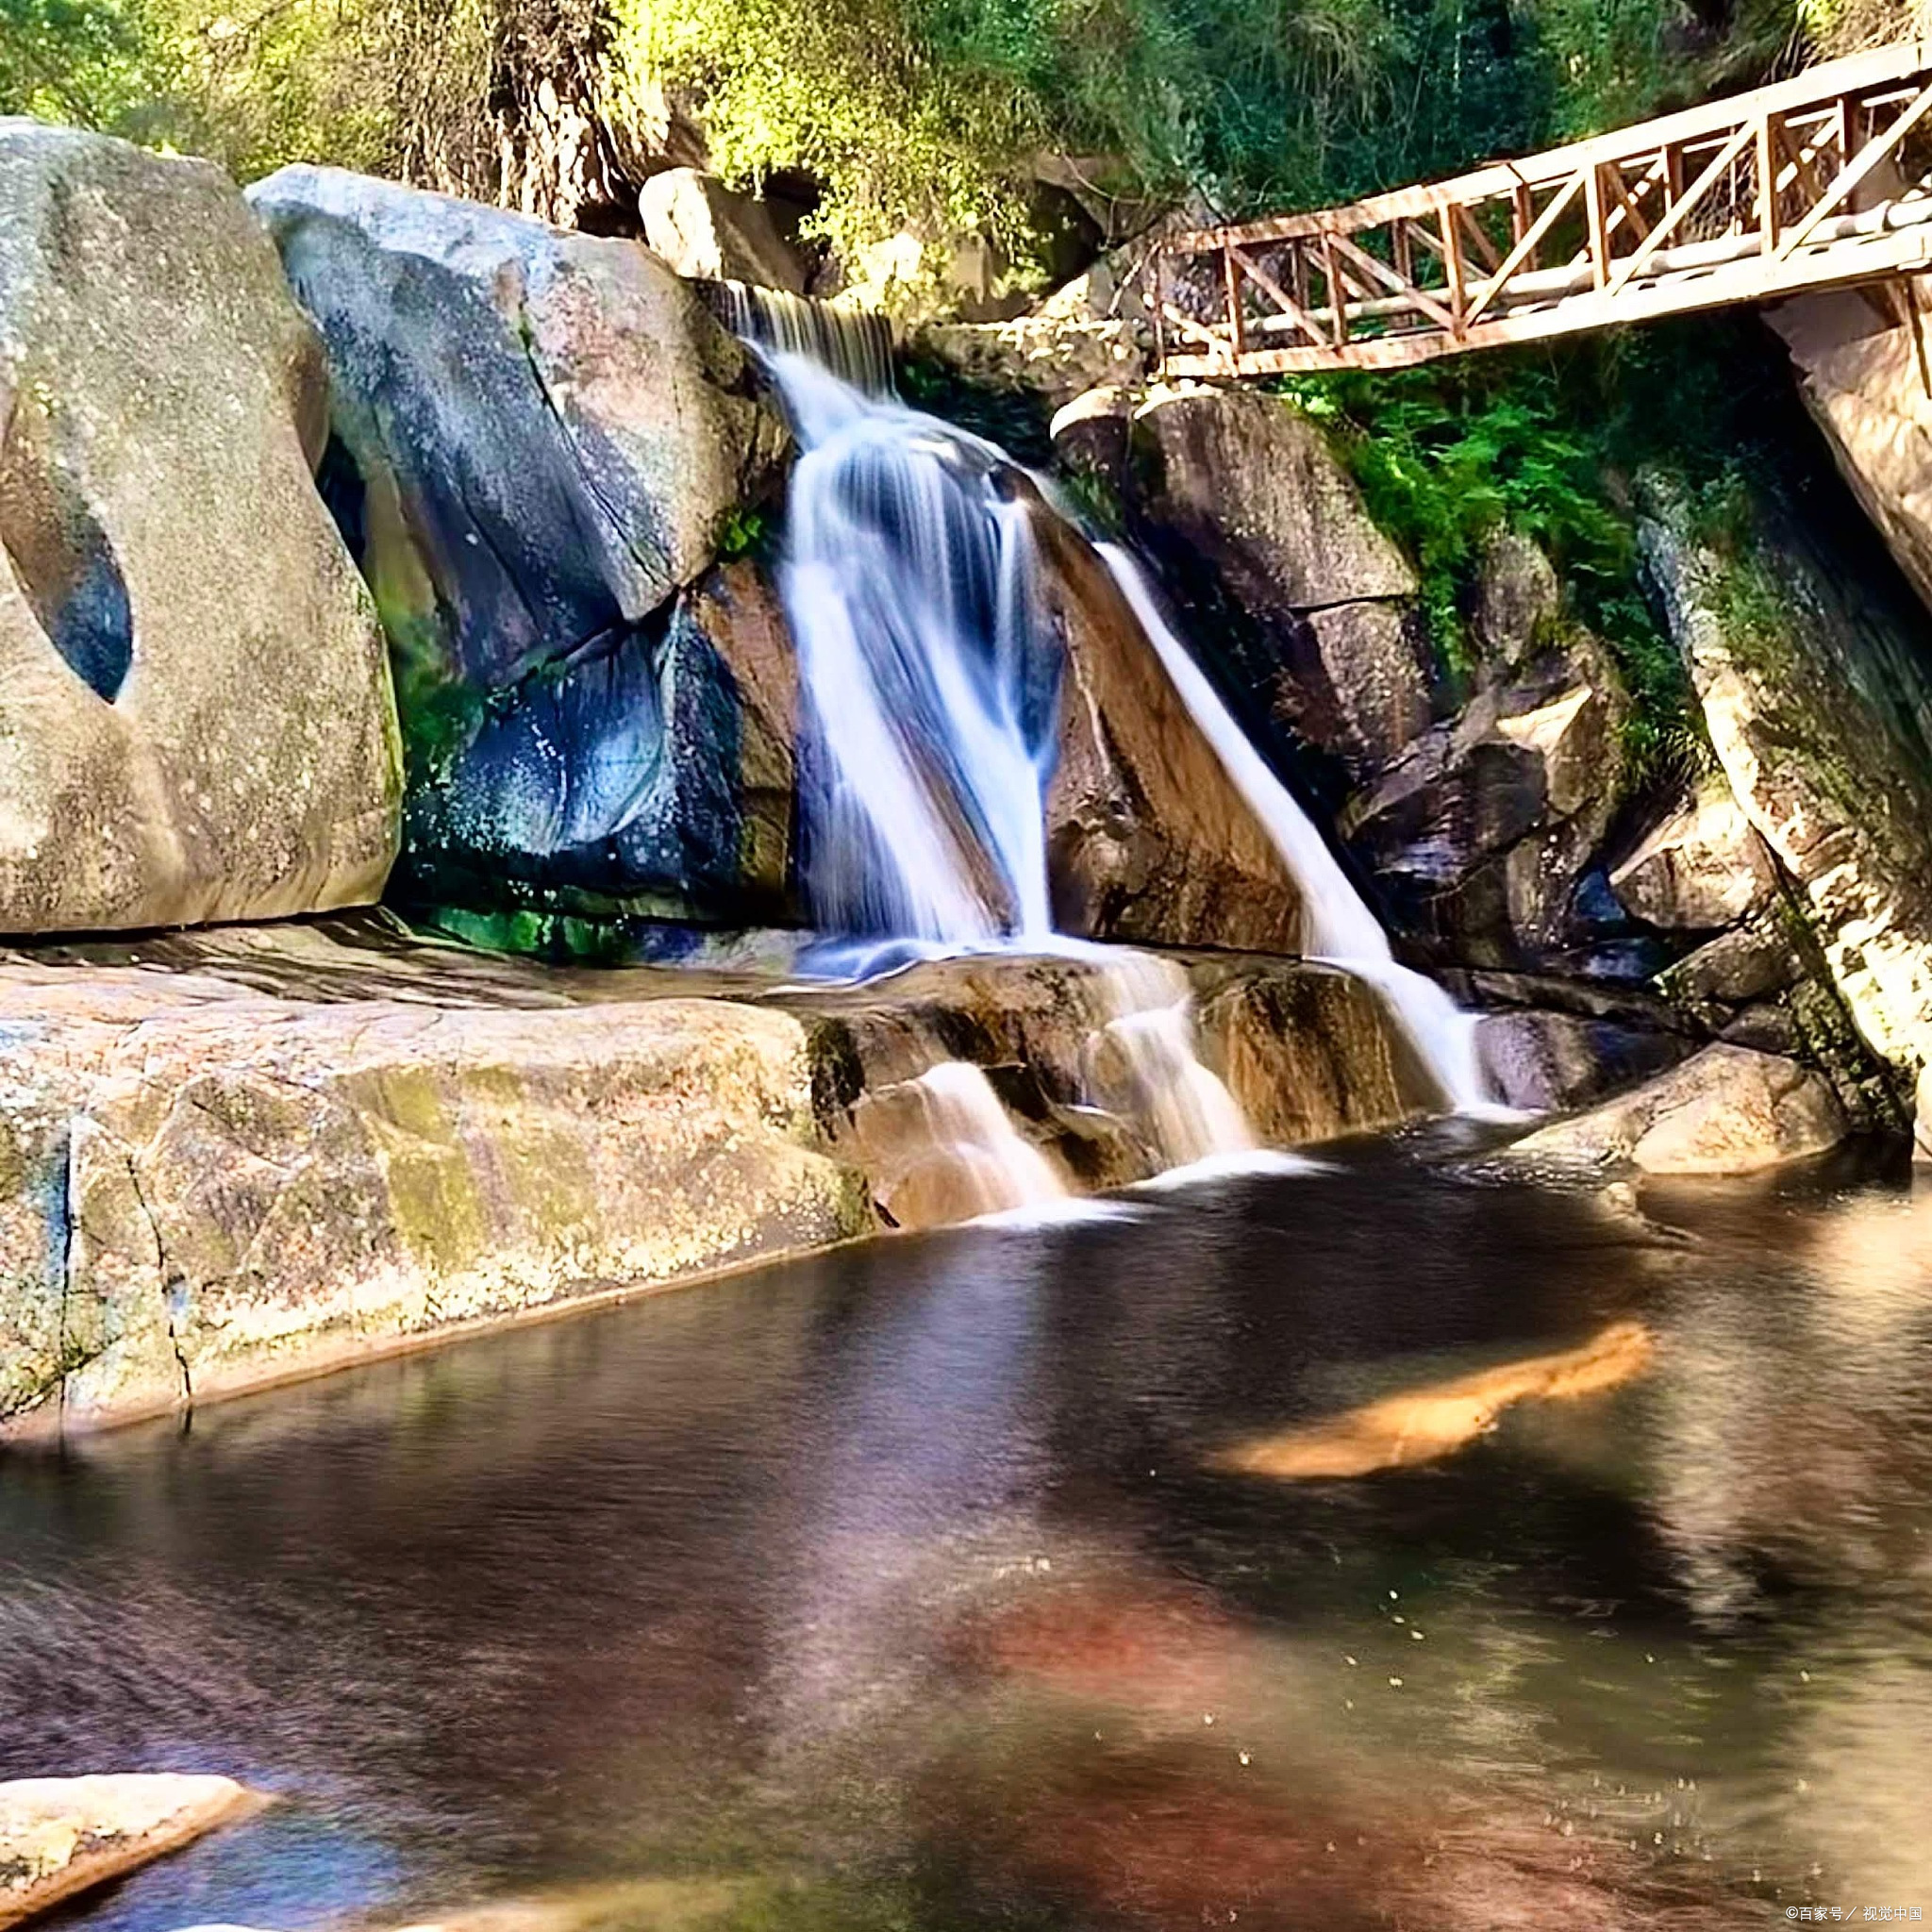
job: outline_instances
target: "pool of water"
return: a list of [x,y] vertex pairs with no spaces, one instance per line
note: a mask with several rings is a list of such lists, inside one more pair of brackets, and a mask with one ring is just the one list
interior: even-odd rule
[[895,1928],[1712,1926],[1786,1920],[1794,1907],[1932,1908],[1932,1194],[1871,1174],[1602,1194],[1545,1190],[1429,1149],[1377,1146],[1315,1174],[1267,1174],[1128,1198],[1111,1218],[897,1239],[609,1311],[465,1343],[71,1447],[0,1457],[0,1777],[111,1769],[217,1769],[276,1793],[269,1810],[63,1915],[90,1932],[394,1924],[498,1900],[549,1900],[543,1925]]

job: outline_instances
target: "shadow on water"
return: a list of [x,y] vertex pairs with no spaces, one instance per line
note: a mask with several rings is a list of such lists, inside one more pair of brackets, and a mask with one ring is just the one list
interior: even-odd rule
[[[1368,1148],[1320,1173],[1234,1176],[1067,1226],[976,1228],[872,1245],[603,1314],[467,1343],[204,1413],[186,1436],[153,1427],[0,1461],[0,1777],[78,1768],[222,1769],[282,1794],[274,1809],[66,1915],[90,1932],[395,1923],[466,1903],[545,1895],[547,1918],[477,1920],[477,1932],[612,1926],[1263,1926],[1736,1925],[1807,1901],[1932,1907],[1922,1741],[1932,1715],[1932,1197],[1824,1174],[1768,1186],[1569,1194]],[[1347,1476],[1224,1464],[1242,1443],[1327,1441],[1406,1397],[1509,1391],[1430,1458]],[[1597,1388],[1563,1386],[1565,1371],[1641,1332]]]

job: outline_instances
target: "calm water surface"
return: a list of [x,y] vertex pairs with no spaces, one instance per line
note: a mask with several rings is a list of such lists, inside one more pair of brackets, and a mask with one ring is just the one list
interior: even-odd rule
[[[1790,1906],[1932,1907],[1932,1193],[1847,1175],[1645,1192],[1642,1210],[1378,1147],[1326,1172],[1136,1197],[1115,1219],[907,1239],[352,1374],[71,1449],[0,1457],[0,1777],[95,1769],[219,1769],[280,1794],[272,1810],[66,1915],[92,1932],[158,1932],[214,1920],[281,1928],[392,1923],[491,1899],[581,1892],[599,1925],[821,1928],[1302,1926],[1712,1926],[1785,1921]],[[1285,1432],[1322,1463],[1337,1416],[1418,1391],[1441,1456],[1350,1476],[1224,1474],[1224,1451]],[[1487,1386],[1522,1393],[1518,1362],[1570,1351],[1623,1322],[1648,1340],[1628,1380],[1585,1394],[1530,1391],[1459,1448],[1446,1446]],[[1382,1409],[1340,1436],[1374,1448]]]

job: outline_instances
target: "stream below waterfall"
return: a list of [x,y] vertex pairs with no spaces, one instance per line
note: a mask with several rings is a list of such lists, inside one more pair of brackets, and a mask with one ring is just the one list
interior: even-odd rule
[[[582,1319],[482,1339],[45,1453],[8,1452],[0,1489],[0,1778],[76,1766],[224,1770],[276,1793],[271,1809],[65,1913],[72,1932],[467,1924],[497,1927],[949,1928],[1725,1926],[1783,1921],[1795,1905],[1932,1907],[1924,1741],[1932,1722],[1932,1195],[1851,1174],[1599,1197],[1495,1177],[1467,1153],[1380,1144],[1307,1172],[1127,1195],[1079,1225],[963,1228],[809,1259]],[[468,1907],[541,1899],[533,1916],[470,1920]]]

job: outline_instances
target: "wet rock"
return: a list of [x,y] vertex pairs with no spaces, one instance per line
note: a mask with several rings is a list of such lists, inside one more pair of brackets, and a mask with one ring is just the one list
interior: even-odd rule
[[388,666],[369,600],[310,478],[326,408],[326,377],[313,332],[290,297],[274,253],[230,182],[209,164],[153,156],[118,141],[22,120],[0,120],[0,931],[101,929],[279,916],[374,900],[395,855],[400,778]]
[[1429,1075],[1375,990],[1353,975],[1311,965],[1269,967],[1251,962],[1233,972],[1203,959],[1192,970],[1199,1001],[1196,1027],[1204,1060],[1225,1084],[1263,1145],[1291,1148],[1355,1133],[1380,1131],[1437,1109],[1441,1104]]
[[0,1781],[0,1928],[9,1927],[67,1899],[120,1877],[258,1807],[262,1800],[237,1782],[222,1776],[146,1774]]
[[1367,515],[1358,492],[1329,448],[1321,428],[1279,399],[1247,391],[1203,389],[1156,391],[1135,414],[1135,456],[1142,470],[1141,514],[1219,567],[1241,604],[1253,614],[1297,613],[1359,600],[1413,598],[1418,585],[1412,569]]
[[1434,726],[1345,808],[1340,825],[1344,839],[1377,879],[1396,924],[1431,958],[1495,969],[1545,963],[1573,946],[1578,936],[1574,908],[1615,810],[1626,760],[1621,733],[1630,702],[1605,651],[1589,634],[1574,630],[1502,682],[1482,687],[1457,717]]
[[[651,1284],[720,1264],[831,1241],[871,1224],[860,1182],[815,1148],[811,1061],[802,1023],[773,1008],[600,986],[597,1003],[571,1005],[538,973],[452,979],[403,998],[379,956],[336,977],[323,996],[258,992],[221,974],[219,951],[199,974],[80,964],[0,966],[15,1148],[0,1309],[0,1382],[9,1410],[28,1414],[58,1399],[66,1424],[154,1409],[599,1287]],[[48,1290],[57,1290],[59,1324],[48,1331]]]
[[1926,669],[1926,620],[1849,573],[1830,569],[1803,528],[1767,503],[1754,507],[1752,526],[1719,542],[1700,536],[1689,505],[1657,490],[1641,533],[1647,558],[1693,679],[1714,747],[1736,797],[1800,892],[1833,980],[1869,1048],[1909,1079],[1932,1054],[1932,673]]
[[1787,1058],[1720,1042],[1638,1090],[1582,1115],[1541,1129],[1513,1145],[1516,1158],[1564,1164],[1630,1163],[1654,1174],[1747,1174],[1821,1154],[1838,1144],[1846,1133],[1846,1120],[1830,1085],[1822,1075]]
[[746,357],[690,285],[632,242],[565,234],[524,217],[332,170],[293,167],[255,185],[249,197],[275,235],[298,297],[321,328],[334,382],[327,482],[332,505],[375,591],[393,653],[410,772],[401,894],[488,906],[512,901],[713,915],[740,904],[747,840],[738,692],[686,597],[726,541],[742,541],[755,508],[774,496],[788,439]]
[[1932,1064],[1922,1070],[1916,1090],[1914,1118],[1914,1158],[1917,1163],[1932,1162]]
[[1042,558],[1041,592],[1066,646],[1059,753],[1047,799],[1048,857],[1057,924],[1064,931],[1133,942],[1290,953],[1300,950],[1301,899],[1290,870],[1172,685],[1118,586],[1094,551],[1057,519],[1036,519]]
[[1610,874],[1610,884],[1623,907],[1634,917],[1655,926],[1671,930],[1715,930],[1728,926],[1766,907],[1775,891],[1775,870],[1767,849],[1721,773],[1703,781],[1690,800],[1654,829]]
[[639,193],[639,210],[646,244],[682,276],[708,280],[731,279],[804,294],[807,288],[803,262],[781,234],[769,206],[754,195],[734,192],[714,175],[685,166],[650,175]]

